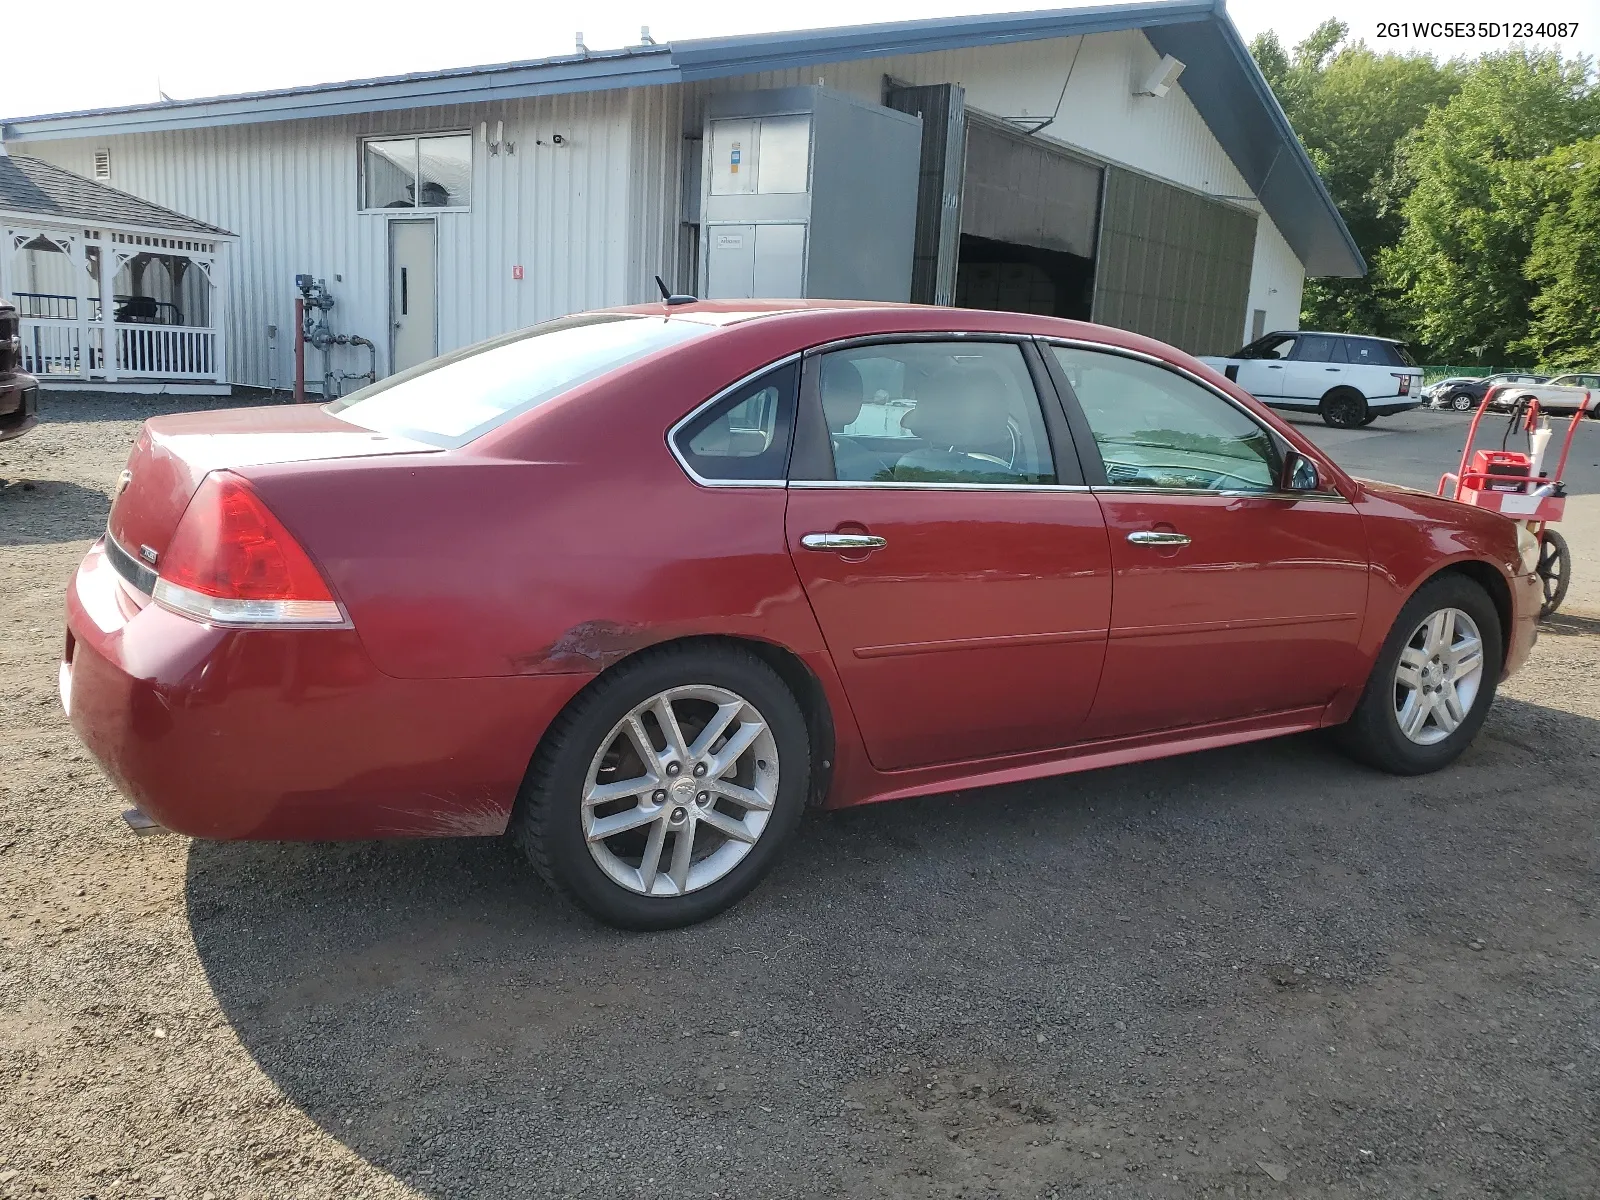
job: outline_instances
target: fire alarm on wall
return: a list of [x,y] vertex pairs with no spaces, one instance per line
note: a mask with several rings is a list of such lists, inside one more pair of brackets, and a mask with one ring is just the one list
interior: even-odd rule
[[520,265],[513,265],[512,270],[512,280],[519,281],[523,279],[523,267]]

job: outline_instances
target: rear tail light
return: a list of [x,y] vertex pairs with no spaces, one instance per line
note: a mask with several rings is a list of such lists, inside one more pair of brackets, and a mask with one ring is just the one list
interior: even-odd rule
[[209,473],[192,498],[162,558],[152,597],[164,607],[196,619],[217,624],[274,627],[344,625],[347,618],[307,553],[244,481],[225,470]]
[[1399,380],[1398,394],[1402,396],[1408,395],[1410,391],[1412,377],[1408,374],[1393,373],[1395,377]]

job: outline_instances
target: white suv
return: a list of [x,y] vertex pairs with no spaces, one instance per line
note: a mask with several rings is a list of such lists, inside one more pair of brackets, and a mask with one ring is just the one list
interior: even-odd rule
[[1262,337],[1228,357],[1205,357],[1201,360],[1226,375],[1267,405],[1281,409],[1319,413],[1329,426],[1348,428],[1369,424],[1379,416],[1401,412],[1422,404],[1422,373],[1400,342],[1371,336],[1309,331],[1280,331]]

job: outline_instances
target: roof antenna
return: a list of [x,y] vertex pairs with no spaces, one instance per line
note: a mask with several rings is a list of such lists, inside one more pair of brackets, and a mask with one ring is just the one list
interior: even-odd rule
[[655,280],[664,303],[669,306],[673,306],[698,302],[698,297],[690,295],[672,293],[660,275],[655,275]]

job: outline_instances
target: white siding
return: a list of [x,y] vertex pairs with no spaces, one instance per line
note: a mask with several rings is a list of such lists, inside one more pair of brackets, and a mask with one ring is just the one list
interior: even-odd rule
[[1302,264],[1269,217],[1263,213],[1259,216],[1246,325],[1240,341],[1243,345],[1250,331],[1250,313],[1258,309],[1266,312],[1264,331],[1298,329],[1305,273]]
[[[379,373],[388,369],[387,220],[432,215],[438,223],[438,332],[441,351],[568,312],[643,299],[655,289],[650,277],[667,267],[660,196],[673,196],[670,221],[676,225],[676,156],[663,153],[666,128],[675,150],[680,117],[659,111],[675,97],[618,91],[543,98],[513,103],[30,144],[25,152],[89,176],[95,148],[110,145],[114,167],[112,185],[237,233],[228,336],[233,381],[287,387],[293,380],[293,277],[300,272],[324,278],[337,303],[330,320],[335,331],[369,337],[379,345]],[[359,143],[366,135],[468,129],[474,137],[471,211],[462,213],[400,210],[387,214],[358,212]],[[481,121],[500,122],[516,153],[490,156],[477,137]],[[364,368],[365,354],[342,349],[334,364],[348,371]],[[320,380],[320,355],[308,352],[308,377]],[[653,175],[644,178],[633,168],[641,152]],[[277,326],[276,355],[269,357],[267,332]],[[524,279],[512,280],[513,265],[523,266]]]
[[[878,102],[885,74],[912,83],[957,82],[965,87],[969,106],[990,114],[1039,120],[1060,113],[1038,136],[1212,196],[1245,196],[1246,184],[1178,85],[1162,100],[1132,95],[1159,58],[1141,32],[1125,32],[819,66],[708,82],[347,117],[26,144],[22,151],[91,176],[95,149],[110,147],[114,185],[241,235],[230,271],[229,354],[235,382],[286,387],[292,380],[294,274],[324,277],[336,300],[332,328],[378,342],[380,374],[388,361],[387,215],[358,212],[359,142],[366,135],[463,129],[475,136],[471,212],[437,213],[439,346],[442,351],[570,311],[650,299],[657,272],[675,284],[684,134],[701,132],[705,97],[713,92],[818,83]],[[1304,271],[1268,218],[1260,217],[1249,308],[1267,308],[1269,328],[1296,326]],[[490,156],[475,135],[481,121],[500,122],[516,153]],[[358,370],[363,356],[342,350],[336,366]],[[318,378],[321,359],[312,352],[307,373]],[[267,327],[278,328],[275,352],[269,353]]]

